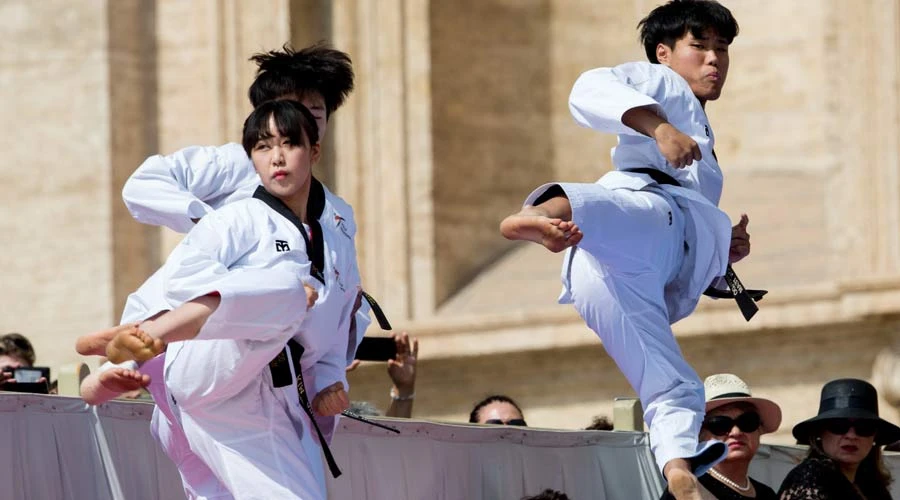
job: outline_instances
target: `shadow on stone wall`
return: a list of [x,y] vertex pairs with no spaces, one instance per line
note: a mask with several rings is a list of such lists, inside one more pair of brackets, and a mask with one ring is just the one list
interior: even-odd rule
[[435,244],[436,252],[436,298],[439,305],[512,247],[498,234],[498,225],[504,215],[516,209],[529,191],[552,176],[553,150],[550,117],[550,0],[512,2],[497,0],[465,0],[458,2],[431,2],[431,36],[434,160]]
[[109,61],[109,111],[111,184],[109,188],[112,218],[113,266],[114,318],[106,318],[117,320],[124,306],[126,298],[154,271],[160,260],[160,230],[156,227],[137,223],[131,216],[121,198],[122,189],[127,179],[146,158],[158,151],[158,124],[157,51],[155,2],[110,2],[107,7],[109,37],[108,41]]

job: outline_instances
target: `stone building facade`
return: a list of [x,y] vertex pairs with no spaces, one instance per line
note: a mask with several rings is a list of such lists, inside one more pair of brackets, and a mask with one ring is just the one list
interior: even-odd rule
[[[609,151],[615,140],[575,126],[565,104],[571,84],[584,69],[643,58],[634,26],[657,0],[262,0],[248,3],[238,0],[1,0],[0,11],[0,130],[6,153],[0,169],[0,331],[20,331],[35,340],[40,363],[56,365],[77,359],[71,347],[77,334],[115,322],[126,295],[158,266],[179,235],[134,223],[120,200],[121,185],[146,156],[194,144],[216,144],[236,140],[249,107],[245,94],[254,72],[247,58],[254,52],[326,39],[353,56],[358,89],[334,118],[321,176],[356,208],[363,282],[380,299],[396,326],[417,335],[422,342],[416,416],[462,420],[475,400],[497,391],[519,398],[532,425],[571,428],[585,427],[593,414],[610,414],[612,398],[632,393],[597,341],[569,307],[555,305],[561,256],[502,240],[496,227],[534,185],[553,179],[593,181],[610,168]],[[891,350],[900,322],[900,116],[900,8],[894,0],[758,0],[754,2],[725,1],[741,23],[724,97],[708,106],[727,183],[721,206],[735,219],[748,212],[754,253],[738,267],[747,285],[771,289],[756,318],[746,324],[732,304],[704,302],[696,314],[675,326],[684,351],[701,375],[731,370],[783,405],[786,425],[770,441],[787,443],[791,424],[816,412],[819,386],[840,375],[873,379],[897,401]],[[366,365],[352,374],[353,396],[386,406],[389,384],[382,365]]]

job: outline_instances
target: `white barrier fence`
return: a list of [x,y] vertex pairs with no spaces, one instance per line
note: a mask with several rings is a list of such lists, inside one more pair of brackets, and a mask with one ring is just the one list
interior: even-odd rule
[[[634,432],[561,431],[515,427],[489,427],[391,419],[377,419],[402,431],[400,435],[344,418],[332,448],[344,475],[328,483],[330,500],[516,500],[550,487],[565,492],[574,500],[617,500],[658,499],[664,489],[651,455],[645,434]],[[114,401],[96,408],[87,407],[79,398],[0,393],[0,438],[5,452],[0,454],[0,483],[4,499],[17,500],[91,499],[96,500],[184,499],[178,473],[155,443],[148,429],[152,405],[144,402]],[[750,474],[776,488],[803,451],[798,448],[762,446]],[[895,476],[900,472],[900,456],[891,455],[888,459]]]

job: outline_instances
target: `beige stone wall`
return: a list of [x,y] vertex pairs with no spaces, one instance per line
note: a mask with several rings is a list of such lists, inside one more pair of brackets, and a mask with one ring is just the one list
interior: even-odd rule
[[523,195],[552,175],[552,126],[548,119],[550,112],[550,2],[539,0],[517,2],[469,0],[465,2],[431,2],[432,45],[432,84],[434,133],[434,180],[436,271],[436,299],[439,304],[461,289],[511,245],[496,235],[501,218],[520,204]]
[[[434,346],[428,346],[433,358],[420,361],[420,377],[417,383],[414,417],[465,422],[475,402],[491,394],[507,394],[519,402],[530,426],[575,429],[587,427],[594,415],[612,416],[612,402],[615,397],[635,395],[597,340],[589,343],[577,346],[443,358]],[[816,414],[820,388],[826,380],[843,377],[872,379],[872,364],[878,352],[888,343],[900,326],[900,322],[895,321],[751,332],[684,338],[681,343],[686,357],[701,377],[724,372],[737,373],[749,383],[755,395],[772,399],[782,406],[784,423],[777,433],[764,437],[767,443],[792,444],[790,431],[793,424]],[[391,401],[388,396],[390,384],[384,364],[369,363],[350,374],[353,399],[370,401],[384,412]],[[882,416],[897,422],[897,413],[882,402]]]
[[111,136],[111,118],[120,103],[110,102],[110,52],[119,50],[108,21],[120,12],[110,12],[106,1],[78,2],[59,1],[33,2],[25,0],[0,2],[0,113],[4,152],[0,173],[0,331],[20,331],[35,340],[39,363],[52,363],[72,357],[71,333],[95,328],[112,320],[116,289],[113,278],[115,237],[113,156],[111,152],[121,138]]

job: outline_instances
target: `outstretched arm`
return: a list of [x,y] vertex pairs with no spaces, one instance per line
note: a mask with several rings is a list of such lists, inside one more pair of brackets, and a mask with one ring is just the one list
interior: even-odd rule
[[661,103],[665,92],[665,75],[660,69],[646,63],[629,63],[613,68],[600,68],[587,71],[576,80],[569,97],[569,106],[572,116],[579,125],[606,133],[634,135],[649,135],[625,123],[623,117],[627,111],[637,108],[645,108],[662,119],[667,119]]
[[172,342],[190,340],[196,337],[209,318],[219,306],[221,299],[220,294],[214,293],[195,298],[170,311],[166,312],[151,320],[140,323],[140,329],[153,338],[161,340],[166,344]]
[[212,210],[220,207],[232,200],[251,196],[259,181],[252,164],[240,144],[227,144],[219,147],[188,147],[168,156],[156,155],[145,160],[124,184],[122,195],[128,210],[136,220],[146,224],[166,226],[180,233],[186,233],[193,227],[195,222]]
[[[274,336],[283,336],[305,316],[311,294],[315,295],[316,282],[310,275],[310,263],[297,252],[298,258],[282,261],[273,267],[256,269],[232,268],[236,262],[256,245],[259,239],[254,229],[260,223],[241,205],[232,205],[233,209],[225,208],[206,216],[172,253],[158,273],[159,279],[163,280],[166,300],[174,308],[151,321],[141,323],[139,331],[127,331],[117,337],[105,351],[112,362],[119,362],[129,359],[143,360],[153,355],[167,343],[193,339],[229,339],[266,340]],[[150,340],[142,338],[139,333],[147,335]]]

